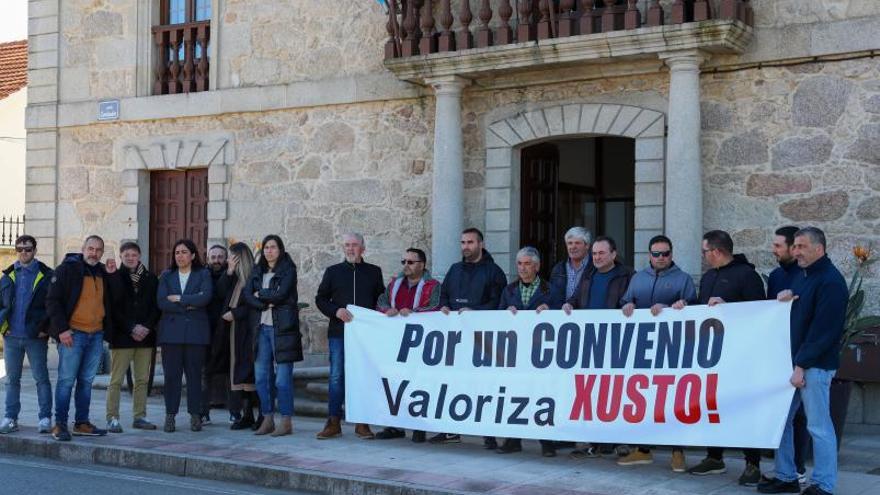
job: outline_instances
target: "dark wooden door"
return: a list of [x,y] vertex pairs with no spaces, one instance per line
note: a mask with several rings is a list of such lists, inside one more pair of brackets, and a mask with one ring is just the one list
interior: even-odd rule
[[152,172],[150,178],[150,249],[149,268],[158,274],[170,265],[173,255],[173,243],[179,239],[189,238],[195,243],[204,261],[207,239],[207,204],[208,198],[207,169],[196,169],[185,171],[160,171]]
[[556,257],[557,204],[559,157],[558,147],[551,144],[542,144],[523,149],[521,157],[521,230],[520,241],[522,246],[531,246],[537,248],[541,254],[542,260],[540,276],[547,281]]

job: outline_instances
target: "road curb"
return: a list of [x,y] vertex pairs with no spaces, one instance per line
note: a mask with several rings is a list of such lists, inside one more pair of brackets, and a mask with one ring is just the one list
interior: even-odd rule
[[37,457],[72,463],[110,466],[187,477],[258,485],[267,488],[358,495],[463,495],[470,492],[450,491],[408,483],[344,475],[319,471],[235,461],[133,448],[91,444],[87,441],[58,442],[45,437],[37,438],[12,435],[0,435],[0,452],[11,455]]

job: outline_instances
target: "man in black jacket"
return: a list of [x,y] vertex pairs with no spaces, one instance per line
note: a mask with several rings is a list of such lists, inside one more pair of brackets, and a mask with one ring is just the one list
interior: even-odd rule
[[[703,275],[700,282],[699,303],[711,306],[728,302],[742,302],[763,300],[766,296],[762,279],[755,269],[742,254],[733,255],[733,241],[726,231],[714,230],[704,234],[702,242],[702,251],[704,259],[710,267]],[[724,447],[708,447],[707,456],[697,465],[688,470],[689,474],[698,475],[721,474],[727,471],[723,459]],[[756,486],[760,480],[760,449],[743,449],[746,459],[746,467],[739,479],[739,484],[747,486]],[[672,306],[679,309],[686,305],[686,301],[680,300]]]
[[[347,233],[343,237],[344,262],[328,267],[325,271],[317,291],[315,302],[319,311],[330,319],[328,330],[328,343],[330,355],[329,398],[329,416],[323,430],[317,434],[317,439],[327,439],[341,435],[341,420],[344,397],[344,324],[352,321],[353,315],[345,308],[349,304],[371,309],[375,309],[378,298],[385,290],[381,268],[363,261],[365,244],[363,236],[357,233]],[[368,425],[359,423],[355,428],[355,434],[361,439],[372,439],[374,436]]]
[[91,235],[84,242],[81,253],[69,253],[55,270],[47,297],[47,309],[50,319],[49,334],[58,341],[59,364],[55,395],[56,418],[52,433],[53,438],[60,441],[70,441],[71,437],[67,424],[71,394],[76,383],[74,435],[89,436],[106,435],[106,430],[99,429],[89,422],[89,410],[92,384],[103,352],[103,333],[111,328],[112,307],[110,294],[118,292],[114,278],[109,276],[116,272],[115,259],[109,259],[106,266],[100,262],[104,252],[104,242],[99,236]]
[[[226,326],[221,317],[223,312],[226,294],[229,289],[229,276],[227,272],[228,251],[223,245],[214,245],[207,251],[208,267],[212,280],[213,297],[206,309],[208,315],[211,332],[211,342],[207,349],[207,354],[204,361],[202,377],[202,388],[204,395],[200,413],[202,425],[211,425],[210,410],[213,403],[212,399],[216,397],[214,383],[216,377],[226,375],[229,371],[229,337],[228,332],[221,332]],[[224,380],[223,390],[228,392],[228,380]],[[221,402],[227,403],[229,398],[223,398]]]
[[132,365],[133,405],[133,420],[132,427],[138,429],[153,430],[157,427],[146,419],[146,407],[148,381],[156,344],[156,332],[160,314],[156,299],[158,280],[141,262],[141,249],[135,242],[124,242],[119,249],[123,267],[110,277],[116,278],[122,291],[112,294],[114,306],[112,327],[104,333],[104,339],[109,343],[111,350],[111,374],[106,403],[107,428],[110,432],[119,433],[123,431],[119,419],[119,409],[120,387],[128,369]]
[[[507,284],[503,270],[495,263],[489,252],[485,250],[482,232],[475,228],[467,228],[461,234],[461,243],[462,261],[451,266],[442,283],[440,301],[442,313],[447,314],[451,311],[482,310],[496,310],[500,302],[502,292]],[[459,434],[439,433],[430,439],[430,443],[454,443],[462,441]],[[484,448],[492,450],[499,448],[495,437],[484,437]]]

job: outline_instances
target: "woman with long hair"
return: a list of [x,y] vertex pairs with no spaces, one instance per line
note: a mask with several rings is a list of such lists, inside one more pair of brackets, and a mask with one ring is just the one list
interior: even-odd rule
[[191,240],[183,239],[174,243],[172,264],[160,277],[157,293],[157,302],[162,314],[159,324],[157,344],[162,347],[162,360],[165,376],[164,392],[166,408],[165,432],[173,432],[176,428],[175,420],[180,404],[183,374],[185,373],[187,386],[187,409],[190,415],[191,431],[200,431],[202,427],[200,413],[202,396],[201,383],[202,368],[210,338],[210,324],[206,309],[212,298],[212,282],[209,272],[204,267],[195,244]]
[[[286,251],[282,240],[276,235],[269,235],[263,240],[259,258],[244,294],[251,311],[251,326],[256,336],[255,378],[263,420],[255,434],[278,436],[292,434],[293,394],[293,363],[303,359],[301,336],[299,328],[296,266]],[[274,420],[274,401],[272,395],[272,384],[274,380],[281,417],[277,427]]]
[[249,324],[251,308],[246,304],[244,296],[245,287],[249,283],[254,267],[254,256],[247,244],[239,242],[229,248],[230,255],[227,264],[227,281],[232,288],[227,292],[222,319],[229,329],[230,375],[230,399],[229,409],[234,423],[229,427],[233,430],[247,429],[256,425],[253,408],[259,408],[259,401],[256,391],[254,373],[254,360],[253,343],[255,339],[255,330]]

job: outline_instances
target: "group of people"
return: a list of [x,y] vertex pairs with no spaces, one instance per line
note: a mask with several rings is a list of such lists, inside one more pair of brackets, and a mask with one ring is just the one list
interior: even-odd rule
[[[143,266],[139,245],[128,241],[120,247],[121,268],[113,258],[102,264],[104,244],[99,236],[88,236],[79,254],[71,254],[54,270],[35,259],[37,243],[30,235],[16,240],[18,259],[0,278],[0,331],[4,333],[7,377],[6,410],[0,433],[17,431],[22,360],[27,354],[38,390],[39,429],[59,440],[71,440],[67,425],[70,397],[73,391],[76,412],[72,435],[97,435],[123,431],[119,419],[119,389],[127,371],[132,368],[134,405],[132,428],[156,429],[146,418],[147,383],[156,346],[160,346],[165,374],[165,431],[173,433],[185,374],[190,428],[198,432],[210,417],[206,392],[214,374],[229,373],[229,407],[233,429],[254,428],[257,435],[291,435],[293,428],[293,364],[303,359],[295,265],[278,236],[266,236],[256,257],[244,243],[210,247],[205,267],[192,240],[176,241],[171,266],[157,277]],[[531,310],[619,309],[629,318],[635,309],[649,309],[653,316],[691,304],[718,304],[769,299],[791,301],[792,385],[797,388],[776,459],[775,478],[761,477],[759,450],[745,449],[746,467],[738,481],[763,493],[798,493],[805,476],[803,438],[812,437],[815,465],[807,495],[834,493],[837,471],[837,443],[828,408],[830,381],[839,365],[839,345],[848,298],[847,284],[827,256],[824,232],[814,227],[776,229],[772,249],[780,266],[771,273],[766,290],[761,276],[742,254],[735,254],[730,234],[717,229],[702,236],[702,255],[708,268],[698,285],[673,262],[673,240],[659,234],[649,241],[649,266],[637,272],[621,263],[613,238],[593,236],[583,227],[571,227],[564,236],[568,257],[551,268],[549,280],[541,280],[541,252],[526,245],[516,254],[516,278],[511,283],[486,249],[482,233],[474,227],[461,232],[461,261],[452,265],[441,283],[429,274],[425,251],[411,247],[403,253],[400,272],[386,285],[380,267],[364,261],[364,236],[351,232],[341,238],[345,260],[326,269],[314,299],[318,310],[329,318],[328,341],[330,364],[328,418],[317,439],[341,436],[344,400],[344,325],[354,318],[345,306],[356,305],[397,317],[428,311]],[[573,458],[591,458],[623,451],[616,463],[626,466],[653,463],[651,446],[579,445],[541,440],[542,455],[555,456],[558,448],[573,447]],[[103,340],[111,347],[111,376],[107,400],[107,431],[94,426],[89,419],[90,390],[103,350]],[[671,470],[699,475],[724,474],[723,447],[709,447],[705,459],[688,469],[683,448],[673,447]],[[46,357],[49,336],[58,342],[59,364],[55,395],[55,422],[51,424],[52,396]],[[355,434],[362,439],[392,439],[406,436],[400,428],[387,427],[374,434],[368,424],[355,424]],[[502,454],[522,451],[521,439],[484,437],[484,446]],[[457,433],[439,433],[427,440],[425,431],[413,431],[412,441],[438,444],[462,441]]]

